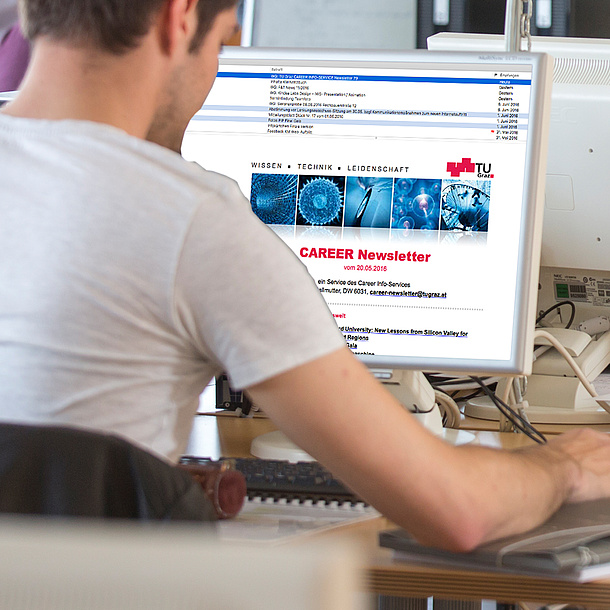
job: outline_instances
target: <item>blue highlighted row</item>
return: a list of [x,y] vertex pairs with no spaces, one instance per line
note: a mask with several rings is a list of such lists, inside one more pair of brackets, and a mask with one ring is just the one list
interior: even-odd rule
[[272,80],[330,81],[363,82],[431,83],[440,84],[473,84],[496,85],[531,85],[531,79],[525,78],[521,79],[456,77],[408,76],[378,75],[348,75],[302,74],[287,74],[244,72],[219,72],[217,78],[263,79]]

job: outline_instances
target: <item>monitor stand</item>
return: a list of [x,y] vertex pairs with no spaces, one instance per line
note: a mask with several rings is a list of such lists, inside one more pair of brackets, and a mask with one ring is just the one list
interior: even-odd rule
[[[371,373],[383,383],[386,388],[429,430],[452,444],[462,444],[470,442],[476,438],[471,433],[461,430],[443,428],[440,411],[435,401],[434,390],[421,372],[397,369],[371,369]],[[293,443],[281,431],[273,431],[257,437],[252,441],[250,452],[255,456],[263,459],[280,460],[285,460],[293,462],[304,461],[316,461],[313,457]]]
[[[530,405],[524,410],[531,424],[570,425],[598,425],[610,423],[610,414],[604,409],[596,405],[588,407],[574,408],[567,408],[552,406]],[[490,421],[500,421],[500,413],[489,397],[480,397],[469,400],[464,409],[464,415],[468,417]]]
[[[595,398],[591,396],[562,356],[556,349],[549,349],[534,361],[533,373],[527,378],[526,390],[523,397],[526,402],[524,410],[531,424],[583,425],[610,424],[610,413],[600,406]],[[552,328],[543,328],[546,333],[554,335],[578,365],[582,372],[589,382],[593,382],[604,370],[610,362],[610,331],[606,331],[594,338],[582,331],[570,329]],[[478,397],[470,400],[465,406],[464,415],[474,418],[499,422],[500,413],[491,400],[486,397]],[[535,346],[550,346],[549,342],[542,337],[535,337]],[[504,394],[507,380],[501,380],[497,390],[499,397]]]

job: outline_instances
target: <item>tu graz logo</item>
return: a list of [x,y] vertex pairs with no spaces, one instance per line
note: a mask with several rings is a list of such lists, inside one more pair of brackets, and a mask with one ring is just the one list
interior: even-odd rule
[[451,177],[455,178],[460,177],[461,173],[476,173],[478,178],[493,178],[494,176],[491,169],[491,163],[472,162],[471,158],[462,158],[461,162],[447,162],[447,171],[450,172]]

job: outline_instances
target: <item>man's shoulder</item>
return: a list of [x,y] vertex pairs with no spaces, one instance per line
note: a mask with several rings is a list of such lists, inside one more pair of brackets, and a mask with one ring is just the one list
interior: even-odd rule
[[131,156],[134,166],[141,171],[145,180],[150,180],[150,184],[154,184],[159,193],[168,192],[178,196],[184,203],[193,203],[198,206],[208,201],[216,203],[222,202],[225,207],[236,203],[238,208],[242,207],[245,199],[237,183],[227,176],[213,171],[209,171],[197,163],[186,160],[180,154],[153,143],[135,138],[129,138],[127,154]]
[[[0,115],[0,141],[5,154],[12,165],[27,164],[47,168],[55,180],[72,181],[75,172],[86,173],[89,177],[89,184],[103,183],[103,193],[110,194],[115,191],[120,191],[132,201],[160,202],[166,200],[189,207],[207,200],[243,201],[243,196],[236,183],[228,177],[212,172],[182,158],[180,154],[153,143],[140,139],[112,126],[86,121],[63,120],[55,121],[16,118]],[[112,175],[111,182],[103,179]]]

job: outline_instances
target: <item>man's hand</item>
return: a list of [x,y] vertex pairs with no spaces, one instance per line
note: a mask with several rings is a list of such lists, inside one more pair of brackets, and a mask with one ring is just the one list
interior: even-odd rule
[[560,451],[572,458],[579,468],[581,474],[576,480],[572,492],[567,499],[568,502],[576,502],[601,498],[610,496],[610,434],[598,432],[588,428],[572,430],[550,440],[547,448]]

